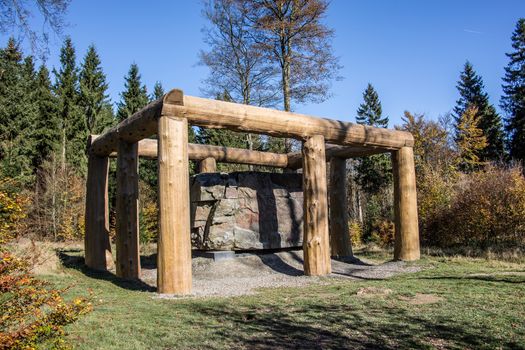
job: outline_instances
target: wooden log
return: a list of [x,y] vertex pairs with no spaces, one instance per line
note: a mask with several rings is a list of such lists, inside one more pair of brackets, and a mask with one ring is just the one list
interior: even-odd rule
[[128,279],[140,279],[139,229],[138,202],[139,189],[138,184],[139,179],[138,174],[138,144],[119,141],[117,163],[116,206],[116,238],[117,260],[116,272],[117,276]]
[[182,118],[178,119],[165,117],[160,117],[158,131],[159,141],[158,145],[159,183],[159,227],[158,250],[158,265],[157,284],[159,293],[174,294],[191,294],[192,281],[191,246],[190,236],[189,183],[188,140],[188,124],[186,119]]
[[[325,149],[326,159],[329,160],[335,157],[342,158],[351,158],[360,157],[383,153],[391,151],[386,148],[366,146],[342,146],[330,144],[326,144]],[[288,160],[288,168],[293,169],[298,169],[302,167],[302,152],[292,152],[287,154]]]
[[328,225],[328,214],[326,170],[324,139],[322,135],[317,135],[308,138],[303,144],[303,183],[304,205],[304,231],[303,240],[304,262],[304,271],[306,275],[325,275],[331,273],[331,264]]
[[107,157],[100,157],[90,154],[88,161],[88,171],[86,183],[85,231],[84,241],[85,245],[85,263],[87,267],[96,270],[107,270],[113,268],[114,264],[112,256],[109,235],[109,219],[108,196],[108,180],[109,162]]
[[[167,98],[162,108],[162,114],[187,118],[190,124],[211,128],[225,128],[237,131],[264,134],[277,137],[289,137],[303,140],[311,136],[318,135],[324,136],[326,142],[349,146],[367,146],[380,147],[391,150],[395,150],[405,146],[413,146],[413,138],[411,134],[403,131],[372,127],[351,123],[265,108],[189,96],[183,96],[182,102],[175,98],[176,104],[171,104]],[[181,92],[173,89],[168,95],[172,93],[180,97]]]
[[395,235],[394,258],[396,260],[414,261],[420,258],[417,204],[416,183],[413,150],[411,147],[404,147],[397,151],[392,152],[394,181],[394,200],[395,222]]
[[350,237],[349,233],[347,201],[347,184],[346,159],[334,157],[330,161],[329,212],[329,229],[330,237],[331,255],[335,257],[349,257],[353,256]]
[[211,157],[207,157],[199,162],[199,173],[213,173],[217,171],[216,161],[215,158]]
[[410,133],[401,131],[366,126],[334,120],[246,105],[189,96],[184,96],[182,91],[175,89],[166,94],[163,98],[153,102],[141,110],[112,128],[93,143],[91,151],[100,156],[107,156],[116,150],[119,139],[132,143],[153,135],[157,130],[157,120],[162,115],[188,118],[190,124],[213,128],[224,128],[244,132],[265,134],[278,137],[289,137],[303,140],[310,136],[319,134],[324,136],[327,142],[349,146],[365,146],[380,147],[390,150],[396,150],[405,146],[413,146],[413,138]]
[[[265,152],[221,146],[194,144],[189,143],[188,146],[188,153],[189,159],[199,161],[210,157],[215,159],[216,162],[267,166],[281,168],[286,168],[288,164],[288,158],[286,154],[281,154],[269,152]],[[151,159],[157,159],[158,143],[156,139],[143,139],[138,142],[139,146],[139,157]],[[118,153],[112,152],[109,157],[116,157]],[[92,139],[96,139],[99,135],[91,135]],[[301,162],[301,156],[299,156],[297,161]]]

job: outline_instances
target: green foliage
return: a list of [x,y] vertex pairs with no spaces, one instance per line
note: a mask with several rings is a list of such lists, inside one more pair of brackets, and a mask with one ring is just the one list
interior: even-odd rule
[[6,177],[17,179],[21,185],[28,184],[34,179],[33,175],[32,160],[36,157],[33,140],[34,122],[38,111],[33,98],[36,80],[33,62],[31,57],[23,58],[16,42],[11,38],[8,42],[7,47],[0,51],[0,174]]
[[511,157],[521,161],[525,161],[525,18],[520,18],[511,37],[513,51],[507,54],[509,61],[505,69],[505,75],[503,79],[503,90],[504,94],[501,99],[501,107],[507,112],[506,126],[509,136],[509,148]]
[[471,63],[467,61],[461,74],[457,86],[460,97],[457,101],[454,111],[456,122],[457,129],[462,117],[469,108],[476,108],[476,118],[479,122],[478,125],[486,139],[487,143],[486,147],[478,150],[476,155],[483,161],[498,161],[502,159],[504,155],[504,147],[502,125],[501,118],[489,101],[488,95],[484,90],[484,86],[482,78],[475,72]]
[[[385,154],[380,154],[361,158],[357,167],[357,181],[361,187],[367,192],[372,194],[376,194],[385,186],[389,185],[392,181],[391,162],[389,155]],[[357,123],[369,126],[380,127],[388,127],[388,117],[383,117],[381,104],[377,93],[371,84],[368,84],[367,88],[363,94],[364,102],[358,107],[356,119]]]
[[154,86],[153,91],[153,93],[150,99],[152,101],[162,98],[165,93],[164,89],[162,85],[159,81],[157,81]]
[[102,132],[107,127],[112,125],[114,121],[112,109],[109,103],[107,92],[108,86],[106,82],[106,77],[101,66],[101,62],[95,48],[92,44],[88,49],[83,62],[79,77],[80,91],[79,104],[82,108],[85,118],[87,128],[90,134],[94,134]]
[[79,88],[79,71],[76,65],[76,53],[71,39],[68,36],[65,40],[60,52],[60,67],[58,71],[53,71],[56,77],[55,88],[55,93],[58,98],[59,104],[59,114],[61,122],[62,137],[61,142],[61,159],[63,169],[66,163],[71,164],[77,170],[79,174],[84,174],[86,170],[87,159],[85,151],[85,147],[88,134],[88,129],[79,102],[80,97]]
[[141,78],[137,64],[133,63],[130,68],[125,78],[125,90],[121,94],[121,100],[118,104],[117,119],[121,121],[129,117],[148,104],[149,100],[149,95],[148,97],[146,86],[141,83]]

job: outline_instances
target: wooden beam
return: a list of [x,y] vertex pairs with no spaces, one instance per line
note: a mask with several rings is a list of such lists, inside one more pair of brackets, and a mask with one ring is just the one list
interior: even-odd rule
[[[183,96],[182,104],[177,98],[172,99],[178,104],[172,104],[166,100],[162,108],[162,115],[186,117],[190,124],[211,128],[225,128],[237,131],[264,134],[277,137],[289,137],[303,140],[311,136],[318,135],[324,136],[326,142],[349,146],[373,146],[393,150],[413,145],[413,138],[411,134],[403,131],[372,127],[351,123],[265,108],[189,96]],[[181,92],[173,89],[168,95],[173,94],[180,96]]]
[[394,259],[407,261],[418,260],[420,256],[417,204],[416,183],[413,150],[411,147],[404,147],[399,150],[392,153],[394,181],[394,198],[395,220],[395,236]]
[[[288,164],[288,158],[286,154],[281,154],[269,152],[265,152],[221,146],[194,144],[188,144],[188,153],[189,159],[199,161],[208,158],[214,158],[216,162],[258,165],[282,168],[286,168]],[[138,151],[139,157],[153,159],[157,159],[158,145],[157,139],[144,139],[138,142],[139,147]],[[109,157],[116,157],[118,153],[112,152]],[[91,139],[97,139],[98,135],[91,135]],[[300,156],[298,161],[301,161]]]
[[213,173],[217,171],[216,161],[215,158],[211,157],[207,157],[199,162],[199,173]]
[[138,184],[139,180],[138,175],[138,144],[124,141],[120,141],[118,146],[117,167],[116,200],[116,233],[117,265],[116,274],[120,277],[130,279],[140,279],[139,229],[138,204],[138,199],[139,189]]
[[353,256],[349,231],[348,218],[347,183],[346,160],[343,158],[333,157],[330,161],[329,212],[329,228],[330,237],[331,255],[335,257],[349,257]]
[[[330,144],[326,144],[325,148],[325,152],[327,161],[334,157],[343,158],[351,158],[360,157],[383,153],[387,152],[391,152],[391,150],[385,148],[366,146],[342,146]],[[302,152],[292,152],[287,154],[288,158],[288,168],[293,169],[298,169],[302,167]]]
[[307,139],[303,144],[303,167],[304,227],[303,243],[304,261],[304,271],[306,275],[325,275],[331,273],[331,264],[328,225],[328,211],[327,194],[325,148],[324,139],[322,135],[315,135]]
[[88,171],[86,185],[85,227],[85,234],[84,238],[85,248],[85,264],[90,268],[96,270],[107,270],[113,268],[114,265],[111,250],[109,235],[109,219],[108,196],[108,180],[109,162],[107,157],[100,157],[90,154],[88,160]]
[[192,280],[192,272],[190,230],[188,142],[188,124],[185,118],[178,119],[165,117],[160,117],[158,128],[159,141],[158,145],[159,183],[158,193],[159,201],[159,223],[157,284],[159,293],[172,294],[191,294]]

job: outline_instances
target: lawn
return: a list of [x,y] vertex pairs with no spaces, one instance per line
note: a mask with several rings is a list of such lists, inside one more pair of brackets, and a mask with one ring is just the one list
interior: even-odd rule
[[[46,279],[59,286],[73,285],[70,294],[87,293],[88,288],[93,292],[94,311],[67,328],[69,342],[77,349],[281,349],[335,348],[369,349],[385,348],[464,349],[525,348],[525,264],[479,259],[423,257],[417,264],[425,268],[420,272],[400,275],[387,280],[353,280],[337,278],[325,278],[322,284],[299,288],[262,289],[257,295],[227,298],[158,299],[139,284],[122,282],[108,274],[90,274],[73,264],[66,264],[61,274],[45,275]],[[381,260],[381,256],[366,257]]]

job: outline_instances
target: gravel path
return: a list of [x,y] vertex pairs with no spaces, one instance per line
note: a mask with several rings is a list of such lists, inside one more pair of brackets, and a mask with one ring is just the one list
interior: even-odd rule
[[[199,257],[193,258],[193,297],[219,296],[223,297],[256,294],[258,288],[281,287],[298,287],[313,284],[326,283],[326,278],[303,276],[303,256],[302,251],[289,251],[270,254],[245,254],[228,260],[216,261],[212,259]],[[401,262],[390,262],[378,265],[369,264],[356,259],[347,262],[332,260],[332,271],[331,278],[376,279],[384,279],[400,273],[418,272],[420,268],[416,266],[411,266]],[[156,286],[156,268],[152,266],[145,266],[142,270],[142,281],[152,286]],[[167,299],[171,296],[156,296]]]

